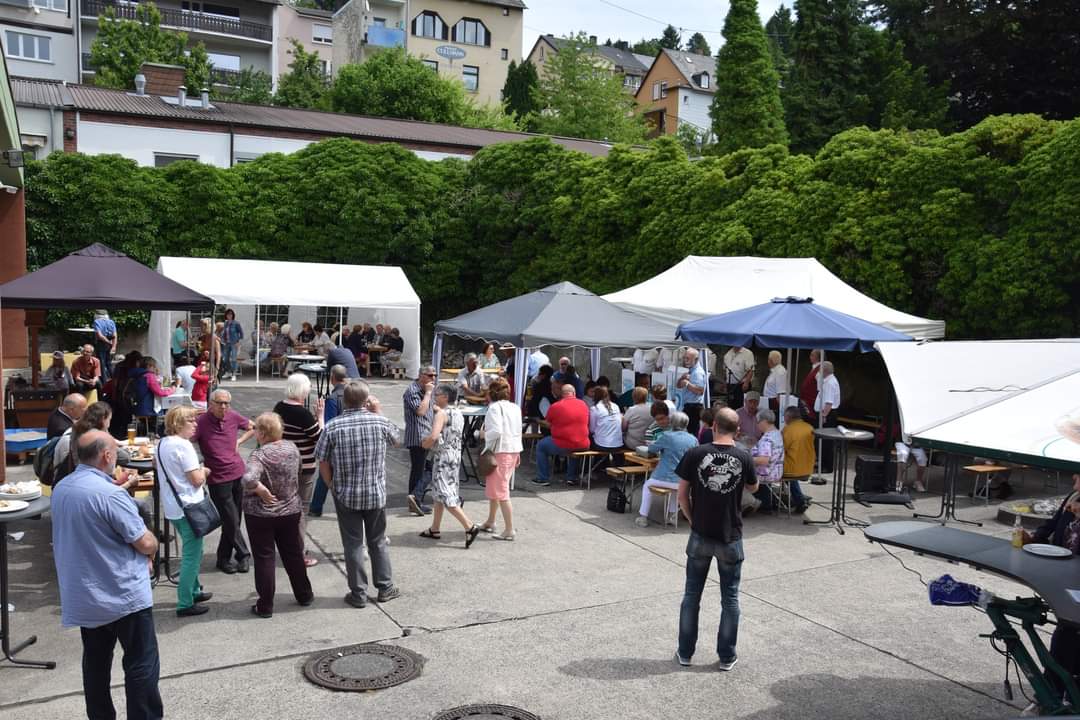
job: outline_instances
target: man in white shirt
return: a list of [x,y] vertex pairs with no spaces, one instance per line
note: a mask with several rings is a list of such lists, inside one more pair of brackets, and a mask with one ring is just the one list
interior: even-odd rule
[[746,348],[737,346],[731,348],[724,356],[725,380],[727,387],[727,402],[729,407],[736,408],[742,407],[744,403],[744,393],[750,389],[756,365],[753,352]]
[[488,377],[479,367],[478,358],[475,353],[468,353],[465,358],[466,367],[460,370],[457,376],[457,384],[459,391],[469,404],[485,404],[487,400],[486,391],[489,381]]
[[780,351],[772,350],[768,356],[769,374],[764,384],[762,395],[766,400],[769,408],[778,413],[782,410],[779,405],[779,396],[790,393],[787,372],[781,363],[782,357]]
[[634,353],[632,362],[636,385],[640,385],[649,383],[653,372],[659,371],[657,362],[660,354],[660,348],[652,348],[648,349],[637,349]]
[[[841,389],[834,372],[833,362],[823,361],[820,366],[821,373],[823,378],[814,405],[814,411],[820,415],[823,427],[836,427],[838,412],[841,400]],[[827,474],[833,472],[833,442],[825,439],[822,444],[822,451],[820,459],[821,472]]]

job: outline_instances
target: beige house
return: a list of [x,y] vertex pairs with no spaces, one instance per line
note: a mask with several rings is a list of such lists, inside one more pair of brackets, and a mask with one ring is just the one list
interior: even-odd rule
[[460,81],[479,103],[500,103],[510,61],[521,61],[524,1],[520,0],[351,0],[334,14],[336,66],[364,61],[380,48],[398,46],[422,60],[436,72]]
[[[596,45],[596,36],[590,36],[590,42],[596,46],[595,60],[596,64],[609,70],[622,78],[624,91],[635,95],[654,60],[651,56],[632,53],[612,46]],[[530,52],[527,59],[537,68],[538,73],[542,78],[547,63],[569,40],[548,34],[539,37]]]
[[276,79],[289,71],[289,66],[293,59],[291,53],[293,38],[301,43],[306,51],[318,54],[322,62],[324,74],[329,78],[332,74],[334,62],[333,53],[333,13],[319,9],[301,8],[283,2],[278,8],[275,19],[276,27],[274,50],[274,71],[272,75]]

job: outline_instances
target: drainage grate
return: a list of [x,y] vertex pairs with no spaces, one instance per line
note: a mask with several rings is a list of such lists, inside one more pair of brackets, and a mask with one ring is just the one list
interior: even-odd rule
[[423,664],[423,657],[402,647],[376,644],[361,644],[322,652],[310,657],[305,664],[303,670],[309,681],[332,690],[361,692],[388,688],[411,680],[420,675]]
[[510,706],[494,704],[475,704],[454,708],[437,714],[433,720],[540,720],[538,716],[525,710]]

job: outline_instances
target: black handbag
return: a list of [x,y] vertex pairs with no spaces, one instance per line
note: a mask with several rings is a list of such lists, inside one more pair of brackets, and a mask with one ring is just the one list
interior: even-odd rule
[[196,503],[188,504],[181,501],[176,489],[164,468],[159,455],[157,463],[158,470],[165,479],[185,517],[194,536],[200,538],[209,534],[221,526],[222,522],[217,509],[210,498],[209,493],[204,491],[202,500]]
[[628,499],[622,487],[614,485],[609,488],[607,499],[607,510],[613,512],[622,514],[626,512],[628,507]]

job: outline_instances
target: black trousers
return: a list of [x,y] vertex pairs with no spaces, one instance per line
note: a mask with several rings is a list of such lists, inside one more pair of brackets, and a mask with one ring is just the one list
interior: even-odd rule
[[743,406],[744,402],[744,391],[741,383],[729,383],[727,386],[727,399],[728,407],[737,410]]
[[[821,442],[820,473],[824,474],[828,474],[833,472],[835,441],[823,439]],[[834,409],[824,420],[823,427],[830,428],[834,428],[838,425],[837,413]]]
[[126,616],[106,625],[95,628],[81,628],[83,648],[82,667],[86,709],[88,720],[115,720],[117,716],[110,692],[111,669],[115,646],[118,641],[122,647],[127,716],[128,720],[157,720],[163,717],[163,706],[158,687],[160,667],[158,649],[151,607]]
[[427,460],[427,450],[421,447],[410,447],[408,448],[410,460],[410,468],[408,494],[414,496],[418,503],[422,502],[427,486],[426,480],[430,467]]
[[[1080,674],[1080,633],[1070,627],[1058,625],[1052,635],[1050,645],[1050,654],[1065,670],[1075,678]],[[1064,683],[1056,674],[1048,670],[1043,674],[1047,681],[1058,695],[1063,695],[1065,691]]]
[[241,530],[242,508],[242,493],[241,480],[237,479],[226,483],[209,485],[210,496],[219,513],[222,522],[220,538],[217,550],[217,562],[221,564],[228,563],[234,553],[237,561],[249,556],[250,552]]
[[690,434],[696,437],[700,426],[700,419],[703,406],[701,403],[688,404],[683,406],[683,412],[685,412],[689,419],[687,430]]

